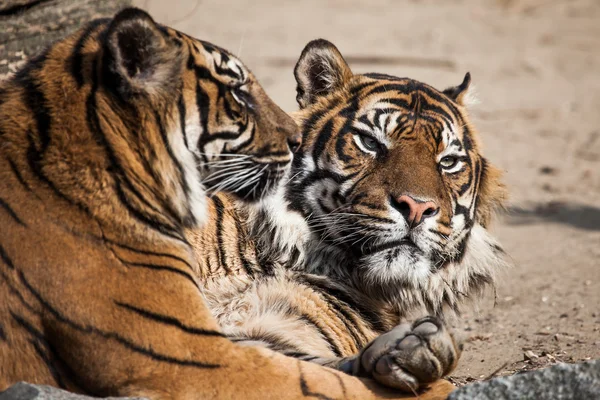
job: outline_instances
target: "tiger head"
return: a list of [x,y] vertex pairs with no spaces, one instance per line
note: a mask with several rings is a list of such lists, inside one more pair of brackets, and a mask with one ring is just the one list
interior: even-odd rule
[[[505,199],[505,188],[500,182],[500,173],[481,155],[477,133],[464,106],[471,79],[468,73],[459,86],[439,91],[428,85],[411,79],[378,74],[353,74],[337,48],[326,40],[315,40],[306,46],[296,66],[297,98],[300,110],[295,116],[303,134],[303,144],[296,154],[285,195],[290,207],[306,219],[313,237],[313,249],[307,250],[308,264],[314,271],[348,277],[376,295],[399,296],[405,287],[419,287],[441,300],[446,289],[465,294],[492,280],[493,272],[502,262],[502,250],[485,230],[494,211]],[[436,285],[443,287],[442,291],[429,290]]]
[[[295,124],[266,94],[254,76],[239,59],[225,50],[209,43],[192,38],[175,30],[155,23],[148,14],[138,9],[125,9],[113,19],[104,35],[106,46],[102,76],[105,87],[116,89],[117,100],[144,120],[156,118],[163,130],[177,130],[176,138],[166,142],[173,153],[188,154],[199,171],[201,181],[209,192],[225,191],[249,200],[254,200],[269,192],[289,168],[292,158],[292,151],[299,146],[301,137]],[[164,140],[172,136],[171,132],[162,132]],[[154,110],[153,115],[145,115],[148,109]]]

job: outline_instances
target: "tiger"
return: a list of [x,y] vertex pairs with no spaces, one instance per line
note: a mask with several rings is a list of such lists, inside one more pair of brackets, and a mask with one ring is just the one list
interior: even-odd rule
[[356,376],[372,378],[385,385],[408,392],[416,391],[449,374],[456,366],[463,346],[448,327],[449,317],[460,315],[461,308],[495,282],[495,273],[508,266],[504,250],[487,229],[496,210],[502,207],[508,195],[499,171],[481,154],[478,134],[469,117],[467,108],[471,78],[468,72],[461,84],[441,91],[415,80],[377,73],[354,74],[335,45],[323,39],[310,42],[302,52],[294,70],[299,110],[292,115],[302,130],[302,143],[295,153],[291,171],[275,193],[254,204],[244,204],[223,193],[211,199],[209,224],[187,233],[196,251],[206,301],[226,335],[244,346],[265,347],[299,359],[331,367]]
[[[295,122],[268,97],[250,70],[235,56],[223,49],[157,23],[144,11],[128,7],[109,19],[97,20],[53,45],[0,86],[0,391],[19,381],[49,385],[94,396],[134,396],[152,399],[229,398],[266,399],[302,399],[308,397],[370,399],[400,397],[369,379],[360,379],[263,349],[239,346],[227,338],[208,309],[199,287],[196,257],[184,230],[200,226],[209,218],[208,195],[224,190],[251,204],[272,191],[290,167],[292,152],[302,139]],[[211,177],[228,169],[230,158],[242,162],[237,180],[211,181]]]

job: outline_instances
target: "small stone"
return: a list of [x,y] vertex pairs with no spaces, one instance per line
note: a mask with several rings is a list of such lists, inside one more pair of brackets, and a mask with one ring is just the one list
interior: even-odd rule
[[539,358],[533,351],[529,350],[528,350],[524,352],[524,359],[527,360],[535,360]]
[[557,170],[553,167],[549,166],[544,166],[539,169],[540,174],[548,175],[552,175],[556,174]]
[[557,341],[571,341],[576,339],[575,337],[568,335],[557,333],[552,337]]

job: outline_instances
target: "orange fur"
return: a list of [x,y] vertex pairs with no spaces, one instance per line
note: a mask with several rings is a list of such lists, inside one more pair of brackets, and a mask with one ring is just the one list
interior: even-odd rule
[[[245,71],[246,94],[259,112],[255,113],[236,98],[231,77],[220,69],[240,69],[224,62],[225,51],[157,25],[144,12],[128,9],[111,21],[101,21],[60,42],[0,87],[0,391],[19,380],[65,387],[70,390],[100,396],[132,396],[185,399],[198,398],[402,398],[372,384],[311,364],[299,362],[266,350],[238,347],[224,337],[195,285],[195,258],[183,232],[206,219],[204,188],[197,179],[209,177],[220,153],[236,148],[277,171],[289,161],[288,142],[297,134],[290,119],[270,101],[249,72]],[[204,131],[199,135],[199,146],[207,143],[207,135],[219,133],[226,137],[208,153],[197,154],[197,143],[183,143],[181,103],[188,110],[205,107]],[[254,139],[245,145],[230,137],[248,133],[249,126],[255,126]],[[182,117],[190,135],[195,125]],[[261,190],[244,194],[258,199]],[[261,191],[273,182],[263,179]],[[240,184],[228,188],[235,193]]]

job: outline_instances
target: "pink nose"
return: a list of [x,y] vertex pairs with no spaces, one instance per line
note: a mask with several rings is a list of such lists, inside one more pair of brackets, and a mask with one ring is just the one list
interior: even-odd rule
[[431,201],[420,201],[415,199],[408,195],[403,195],[393,200],[394,207],[404,216],[410,226],[414,227],[418,225],[426,218],[434,216],[439,212],[439,208],[435,202]]

